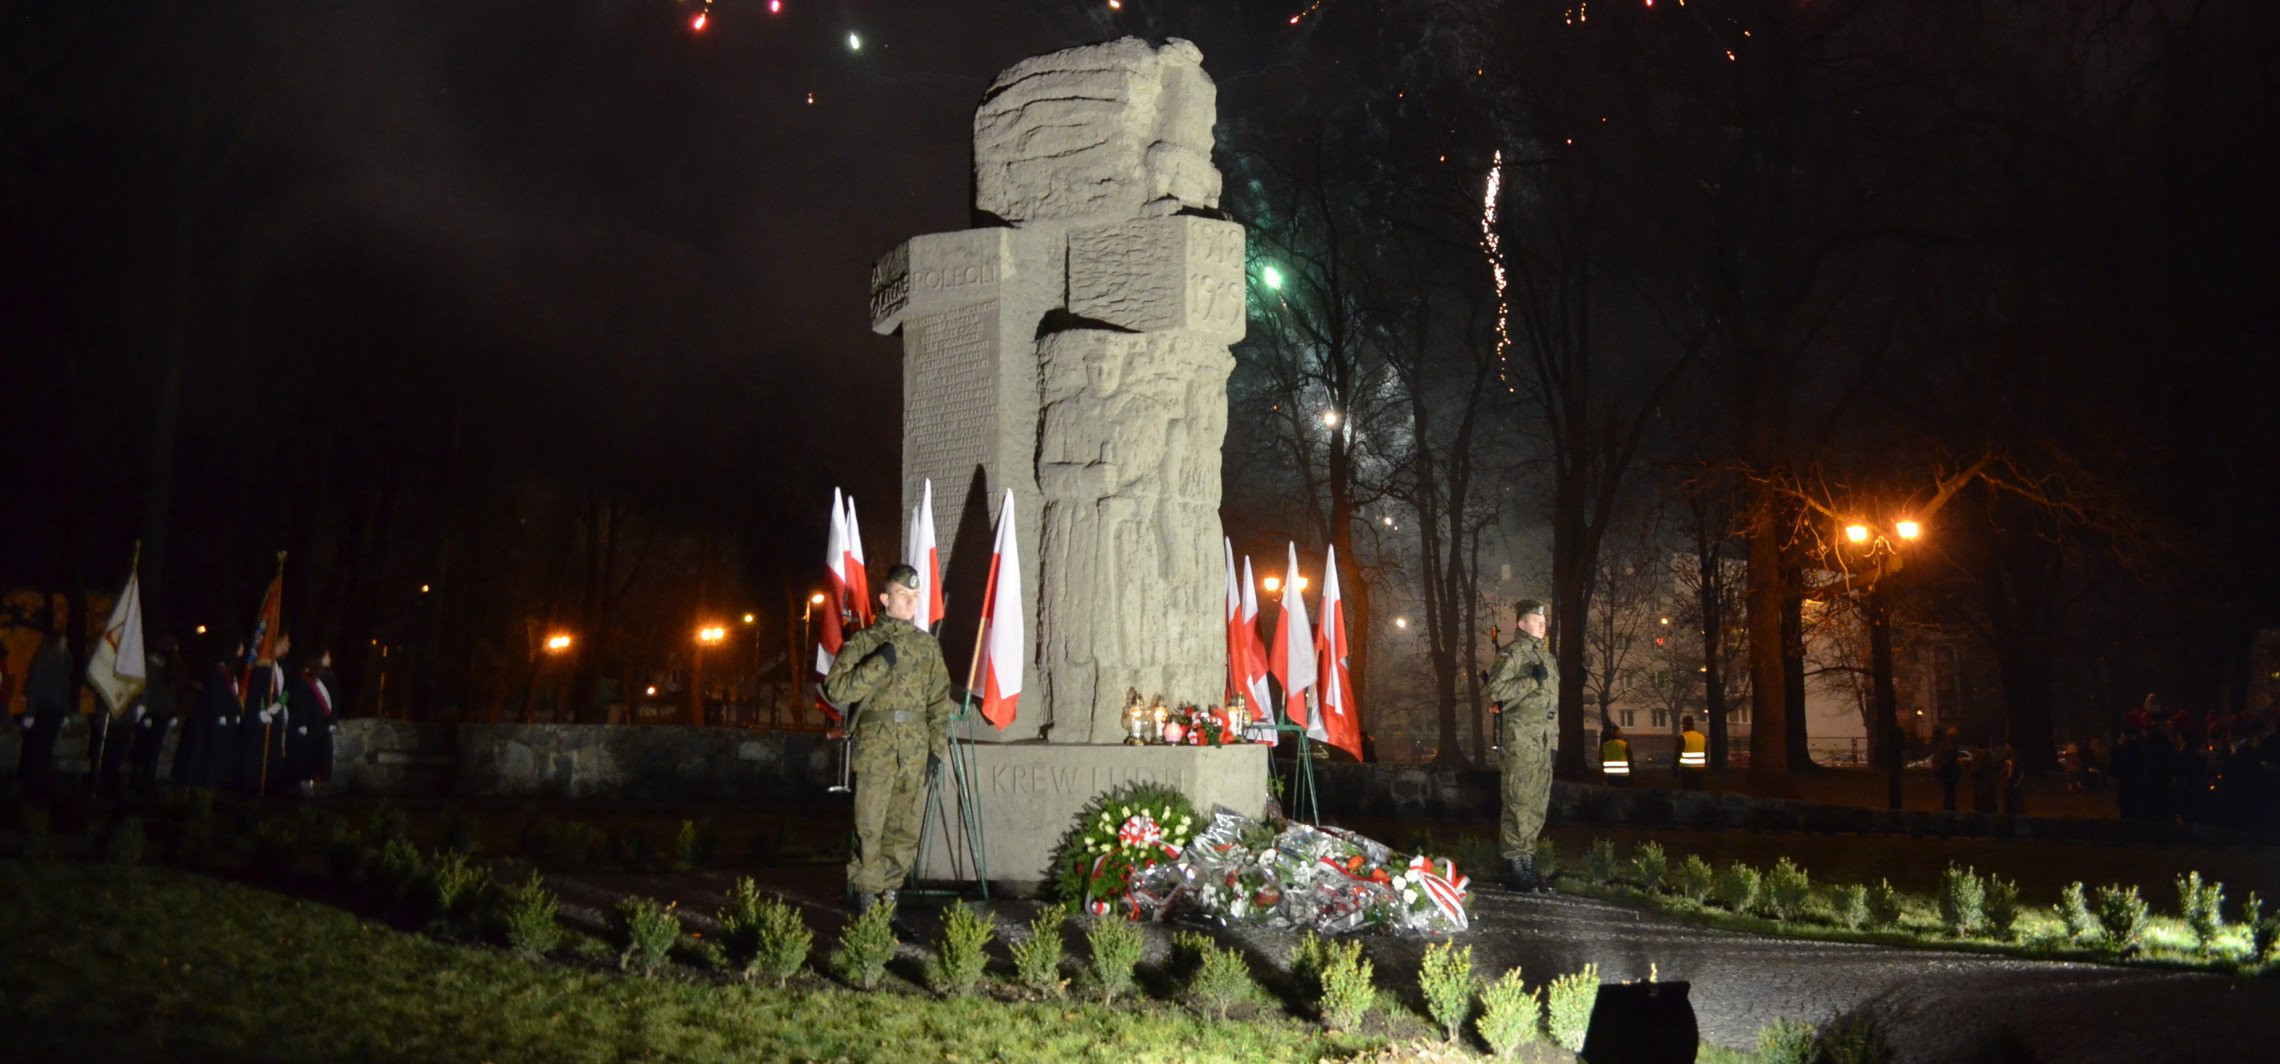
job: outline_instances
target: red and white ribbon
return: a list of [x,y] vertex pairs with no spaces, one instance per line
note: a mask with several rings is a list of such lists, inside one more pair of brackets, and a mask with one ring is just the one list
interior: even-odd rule
[[1407,870],[1415,875],[1431,901],[1451,922],[1455,930],[1464,930],[1469,922],[1464,902],[1470,878],[1458,874],[1453,861],[1445,860],[1438,871],[1430,858],[1420,855],[1412,858]]

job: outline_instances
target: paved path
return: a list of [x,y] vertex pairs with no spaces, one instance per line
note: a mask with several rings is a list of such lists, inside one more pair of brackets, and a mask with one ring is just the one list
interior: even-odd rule
[[[2280,979],[2236,980],[2214,975],[2080,963],[2020,960],[1956,952],[1780,939],[1711,929],[1601,901],[1566,895],[1521,896],[1486,888],[1475,893],[1475,925],[1459,941],[1474,947],[1476,970],[1490,975],[1516,965],[1536,984],[1595,962],[1604,980],[1645,979],[1651,964],[1664,981],[1686,980],[1704,1040],[1729,1047],[1752,1048],[1759,1027],[1784,1016],[1818,1022],[1858,1010],[1874,1016],[1905,1062],[2034,1062],[2069,1064],[2280,1060]],[[572,920],[599,922],[602,909],[629,891],[680,901],[683,913],[710,914],[723,906],[733,874],[706,872],[667,877],[562,874],[551,877]],[[847,913],[839,906],[839,869],[818,867],[760,874],[763,886],[801,903],[819,932],[819,955]],[[1381,981],[1417,1007],[1413,973],[1428,942],[1395,935],[1365,939]],[[1286,963],[1295,934],[1248,930],[1232,934],[1262,966]],[[1003,934],[1017,931],[1038,909],[1032,900],[1000,899],[991,904]],[[904,906],[913,942],[932,942],[938,926],[934,908],[923,900]],[[1149,959],[1160,959],[1168,949],[1169,926],[1150,935]]]

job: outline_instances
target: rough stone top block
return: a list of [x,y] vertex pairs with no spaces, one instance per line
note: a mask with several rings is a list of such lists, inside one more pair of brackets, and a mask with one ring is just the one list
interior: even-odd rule
[[1225,345],[1242,339],[1246,325],[1243,228],[1235,222],[1191,216],[1134,220],[1070,232],[1068,308],[1072,314],[1140,332],[1186,330]]
[[874,331],[891,335],[907,319],[945,311],[998,297],[1009,284],[1058,289],[1063,263],[1059,254],[1043,254],[1047,242],[1038,234],[1024,234],[1004,227],[921,235],[881,257],[872,269],[871,310]]
[[1216,208],[1222,181],[1211,160],[1216,109],[1216,87],[1202,69],[1200,49],[1175,37],[1160,48],[1130,37],[1029,59],[1006,70],[993,85],[975,116],[976,207],[1009,222],[1113,219],[1170,215],[1186,208]]

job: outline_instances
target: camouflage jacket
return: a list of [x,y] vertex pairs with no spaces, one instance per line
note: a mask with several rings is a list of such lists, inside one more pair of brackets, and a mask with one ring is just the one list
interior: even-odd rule
[[[956,704],[951,700],[949,675],[936,637],[907,622],[883,616],[874,624],[846,638],[824,682],[824,693],[835,705],[850,706],[861,703],[854,725],[864,730],[898,724],[926,724],[930,749],[939,754],[946,746],[949,719]],[[894,646],[895,660],[891,667],[879,650],[887,642]]]
[[1543,640],[1521,632],[1500,650],[1483,690],[1483,696],[1493,702],[1501,703],[1503,724],[1524,737],[1538,737],[1548,745],[1557,745],[1557,666]]

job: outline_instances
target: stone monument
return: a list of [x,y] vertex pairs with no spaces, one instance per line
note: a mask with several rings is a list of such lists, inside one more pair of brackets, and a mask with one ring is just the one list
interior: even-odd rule
[[[955,680],[965,680],[996,498],[1010,488],[1022,534],[1033,655],[1015,726],[977,752],[991,879],[1034,880],[1069,816],[1096,792],[1132,778],[1179,784],[1196,800],[1256,813],[1266,794],[1266,748],[1123,748],[1119,716],[1128,690],[1204,705],[1221,701],[1226,663],[1219,503],[1230,352],[1245,330],[1244,232],[1217,212],[1220,178],[1210,159],[1217,93],[1191,42],[1124,39],[1035,57],[1004,71],[975,114],[974,200],[979,228],[917,237],[881,258],[872,275],[872,327],[903,335],[905,514],[927,479],[934,484],[951,618],[943,637]],[[929,846],[923,876],[960,877],[943,846]]]

